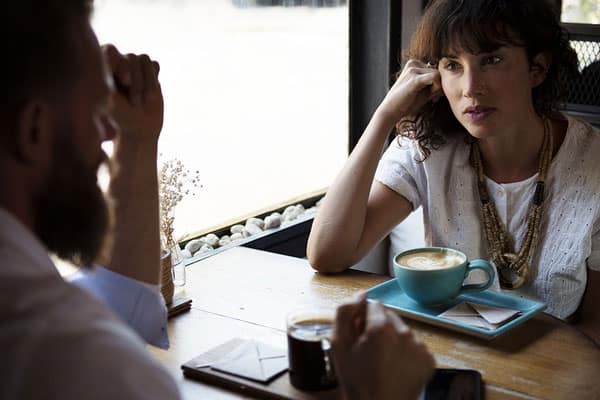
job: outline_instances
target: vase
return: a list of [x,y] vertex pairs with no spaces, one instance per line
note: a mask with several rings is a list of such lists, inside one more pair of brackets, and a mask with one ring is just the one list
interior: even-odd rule
[[185,263],[182,251],[178,244],[176,244],[170,249],[171,257],[171,263],[172,281],[174,286],[181,287],[185,285],[186,279]]
[[172,272],[172,262],[171,251],[165,249],[161,249],[161,257],[160,261],[161,267],[161,279],[160,286],[162,295],[166,305],[171,304],[173,298],[174,292],[174,286]]

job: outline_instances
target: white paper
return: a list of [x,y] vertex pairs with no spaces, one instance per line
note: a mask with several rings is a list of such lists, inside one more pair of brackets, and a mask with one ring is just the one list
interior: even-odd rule
[[267,381],[274,376],[286,369],[288,365],[287,355],[286,351],[263,343],[252,340],[248,340],[243,342],[230,352],[218,361],[211,365],[211,369],[263,382]]
[[489,306],[481,304],[471,303],[467,303],[472,307],[488,322],[492,324],[501,324],[511,319],[516,315],[520,314],[520,311],[511,309],[496,307]]
[[480,304],[463,302],[438,315],[438,317],[441,317],[472,326],[490,330],[496,329],[520,313],[520,311],[516,310],[499,307],[494,307]]

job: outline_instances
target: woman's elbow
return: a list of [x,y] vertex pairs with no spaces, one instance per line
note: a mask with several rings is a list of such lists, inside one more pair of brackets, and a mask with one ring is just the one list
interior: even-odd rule
[[338,273],[343,271],[349,267],[339,259],[336,255],[331,252],[316,250],[309,245],[307,249],[307,255],[308,261],[311,267],[317,271],[323,273],[329,274]]
[[346,262],[348,254],[343,249],[343,248],[337,240],[330,240],[334,236],[329,234],[324,234],[322,229],[316,229],[317,227],[313,226],[308,238],[306,252],[308,261],[312,268],[319,272],[330,274],[342,272],[352,264]]

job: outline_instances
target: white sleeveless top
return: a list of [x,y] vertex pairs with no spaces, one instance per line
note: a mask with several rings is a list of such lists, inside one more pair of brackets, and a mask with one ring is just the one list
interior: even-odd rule
[[[568,127],[565,139],[551,164],[546,185],[546,196],[541,224],[541,236],[534,255],[526,284],[518,289],[505,292],[546,302],[548,313],[562,319],[569,317],[578,307],[583,295],[587,280],[587,268],[600,271],[600,131],[581,121],[567,117]],[[409,200],[415,210],[422,205],[426,245],[454,247],[465,252],[469,258],[488,258],[486,242],[481,223],[481,211],[475,173],[469,162],[469,145],[460,137],[451,139],[441,149],[432,151],[430,156],[422,163],[415,161],[419,156],[416,144],[411,140],[393,141],[380,161],[375,178]],[[520,182],[501,185],[487,178],[488,190],[502,219],[516,243],[516,249],[520,248],[526,229],[526,223],[537,175]],[[497,280],[493,288],[500,290]]]

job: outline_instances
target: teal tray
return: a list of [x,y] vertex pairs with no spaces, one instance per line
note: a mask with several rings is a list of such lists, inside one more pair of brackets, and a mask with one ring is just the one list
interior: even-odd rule
[[[544,310],[547,306],[542,303],[490,290],[477,293],[460,295],[452,302],[442,306],[430,307],[421,306],[408,297],[400,288],[395,278],[370,288],[367,292],[368,300],[379,301],[389,308],[393,309],[403,316],[430,324],[489,340],[493,339],[523,323]],[[505,324],[495,329],[488,330],[440,317],[438,315],[464,301],[475,303],[518,310],[522,313]]]

